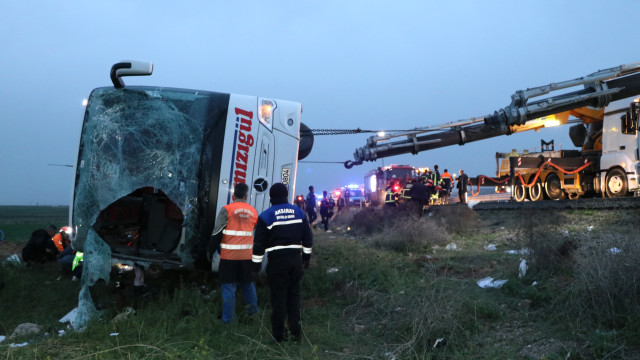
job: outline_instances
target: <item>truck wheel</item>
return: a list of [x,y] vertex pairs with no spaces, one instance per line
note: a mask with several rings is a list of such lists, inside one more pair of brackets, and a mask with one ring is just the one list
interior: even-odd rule
[[518,202],[522,202],[526,200],[527,196],[527,190],[519,181],[518,183],[514,185],[513,195],[515,200]]
[[622,169],[618,168],[614,168],[607,173],[605,186],[607,196],[612,198],[619,197],[623,197],[628,195],[628,185],[627,181],[626,174]]
[[547,177],[545,181],[545,191],[549,199],[554,200],[560,200],[565,198],[565,194],[561,187],[561,183],[560,179],[556,173],[550,173]]
[[529,193],[529,197],[531,201],[539,201],[543,200],[544,196],[544,193],[541,180],[539,179],[538,179],[535,184],[528,189]]

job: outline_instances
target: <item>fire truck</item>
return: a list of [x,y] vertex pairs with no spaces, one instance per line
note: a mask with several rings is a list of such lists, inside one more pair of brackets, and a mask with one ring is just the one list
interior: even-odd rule
[[506,156],[510,164],[507,168],[498,163],[497,177],[480,176],[470,179],[475,186],[511,186],[516,201],[573,198],[584,196],[621,197],[639,190],[638,179],[639,156],[638,119],[638,102],[633,97],[640,95],[640,61],[599,71],[579,78],[517,91],[511,97],[510,105],[486,115],[402,132],[388,133],[368,138],[366,146],[356,149],[353,161],[344,162],[347,168],[380,158],[407,153],[415,154],[421,151],[480,140],[553,126],[570,124],[569,135],[577,150],[563,150],[545,149],[537,153],[521,154],[516,152],[511,156]]
[[399,194],[405,186],[416,178],[416,170],[413,166],[407,165],[388,165],[390,166],[380,167],[371,170],[365,175],[364,180],[365,188],[364,186],[365,202],[374,206],[379,206],[383,204],[387,189]]
[[207,267],[206,247],[214,226],[216,216],[222,207],[231,202],[234,185],[242,182],[250,186],[249,203],[260,212],[269,207],[269,187],[278,181],[289,187],[289,201],[293,201],[297,162],[310,154],[314,137],[301,121],[302,105],[296,102],[208,91],[149,86],[125,86],[122,76],[152,75],[152,63],[136,61],[123,61],[112,66],[110,76],[114,86],[95,88],[88,98],[81,132],[70,218],[74,231],[73,248],[92,255],[85,257],[85,270],[92,282],[100,278],[108,279],[111,262],[139,266],[155,265],[167,268]]

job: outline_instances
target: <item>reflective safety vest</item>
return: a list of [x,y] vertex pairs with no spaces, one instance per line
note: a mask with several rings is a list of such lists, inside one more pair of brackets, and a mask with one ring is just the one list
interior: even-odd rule
[[393,192],[389,191],[390,192],[386,192],[385,199],[385,204],[395,203],[396,202],[395,195]]
[[58,250],[58,252],[62,252],[69,244],[69,241],[65,240],[63,237],[61,233],[58,233],[53,236],[52,240],[54,244]]
[[257,211],[252,206],[245,202],[234,202],[225,206],[227,213],[227,224],[225,228],[222,232],[223,236],[222,235],[220,258],[228,260],[251,260],[253,250],[253,233],[258,217]]

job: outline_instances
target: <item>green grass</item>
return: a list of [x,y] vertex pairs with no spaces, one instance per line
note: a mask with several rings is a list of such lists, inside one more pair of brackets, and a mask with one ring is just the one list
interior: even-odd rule
[[[146,277],[155,295],[147,300],[132,296],[133,273],[112,272],[112,283],[94,288],[94,299],[105,310],[83,333],[68,332],[63,336],[29,336],[0,342],[0,356],[10,359],[221,359],[598,359],[602,358],[633,359],[640,355],[640,312],[634,296],[640,293],[635,274],[640,272],[640,246],[635,246],[638,224],[636,211],[494,212],[471,213],[454,208],[417,220],[422,236],[393,226],[407,226],[398,220],[387,224],[382,232],[368,234],[346,229],[353,220],[363,229],[371,212],[358,219],[336,219],[334,233],[316,232],[312,263],[303,280],[303,339],[300,343],[268,344],[270,306],[266,279],[260,278],[257,285],[260,313],[247,319],[238,302],[238,320],[225,326],[216,318],[222,306],[215,276],[206,273],[164,272],[158,277]],[[79,285],[61,274],[55,264],[35,268],[3,267],[5,286],[0,292],[0,334],[8,336],[19,323],[34,321],[53,334],[64,326],[56,321],[76,305]],[[565,240],[564,229],[577,247],[568,259],[555,253],[555,243]],[[485,276],[509,280],[501,289],[481,289],[475,282]],[[534,248],[547,256],[505,254],[504,249]],[[112,321],[127,305],[136,309],[136,313],[120,323]],[[531,263],[526,277],[518,279],[518,265],[522,256]],[[604,251],[617,244],[625,250],[622,257],[612,257]],[[399,246],[394,234],[411,239],[411,246]],[[445,250],[444,240],[457,243],[458,250]],[[7,343],[31,342],[24,348],[9,348]],[[483,249],[489,242],[498,246],[497,252]],[[25,222],[41,217],[25,213]],[[446,231],[446,236],[432,236],[432,231]],[[42,218],[44,224],[54,220]]]
[[69,209],[65,206],[0,206],[0,228],[4,233],[4,240],[7,241],[23,243],[28,241],[30,236],[33,231],[40,228],[45,229],[48,225],[53,224],[60,228],[68,224],[68,215]]

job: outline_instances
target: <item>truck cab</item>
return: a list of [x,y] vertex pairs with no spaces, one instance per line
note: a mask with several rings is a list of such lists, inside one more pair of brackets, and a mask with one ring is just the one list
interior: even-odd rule
[[148,86],[125,86],[120,77],[126,75],[151,75],[151,63],[124,62],[115,65],[111,72],[114,86],[94,89],[88,99],[81,132],[70,218],[75,235],[72,241],[75,249],[96,255],[95,260],[102,264],[102,273],[94,268],[96,277],[103,277],[107,262],[144,266],[156,265],[168,268],[207,266],[206,249],[219,209],[232,201],[233,186],[240,182],[250,185],[249,202],[259,213],[270,206],[268,190],[273,183],[280,182],[288,186],[292,202],[298,160],[310,152],[310,145],[300,150],[301,137],[301,104],[296,102],[208,91]]

